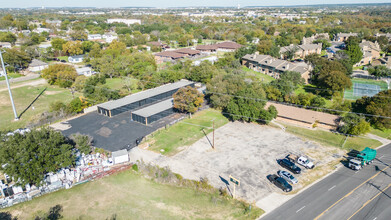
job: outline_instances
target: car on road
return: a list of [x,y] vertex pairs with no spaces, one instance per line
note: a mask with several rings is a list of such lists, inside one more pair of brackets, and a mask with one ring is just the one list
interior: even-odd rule
[[277,173],[278,175],[289,182],[293,184],[297,184],[298,182],[298,180],[290,173],[286,171],[280,170]]
[[295,165],[296,164],[292,162],[285,158],[283,159],[278,160],[278,164],[287,169],[291,171],[296,174],[300,174],[301,173],[301,169]]
[[284,179],[283,178],[278,176],[274,174],[266,176],[268,177],[266,178],[275,185],[280,188],[285,192],[290,192],[292,190],[292,186]]

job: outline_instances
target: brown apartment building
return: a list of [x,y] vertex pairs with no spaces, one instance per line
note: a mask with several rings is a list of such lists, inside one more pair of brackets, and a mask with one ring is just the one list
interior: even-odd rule
[[320,56],[322,49],[322,43],[317,43],[319,44],[312,44],[292,45],[284,47],[281,47],[280,51],[281,59],[285,59],[286,58],[285,53],[292,50],[296,50],[295,55],[293,58],[294,59],[304,59],[307,55],[314,54],[319,54]]
[[272,57],[269,55],[247,54],[242,59],[242,65],[243,65],[255,71],[263,73],[277,79],[281,76],[280,75],[287,71],[292,71],[299,72],[307,84],[310,76],[311,67],[304,62],[296,63],[291,62],[284,60],[279,59]]

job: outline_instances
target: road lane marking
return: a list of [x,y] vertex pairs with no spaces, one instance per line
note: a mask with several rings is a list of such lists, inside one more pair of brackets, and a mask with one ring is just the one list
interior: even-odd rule
[[351,216],[346,220],[349,220],[354,216],[360,211],[367,205],[381,194],[385,192],[390,186],[391,188],[391,184],[390,183],[387,187],[382,190],[377,194],[369,200],[362,205],[360,209],[359,209]]
[[305,206],[303,206],[303,207],[296,211],[296,213],[300,212],[301,210],[305,208]]
[[328,189],[328,191],[329,191],[336,187],[336,185],[334,185],[334,186]]
[[376,217],[372,220],[376,220],[378,218]]
[[340,199],[333,204],[328,208],[320,214],[313,220],[315,220],[319,219],[321,216],[333,207],[345,198],[352,194],[353,192],[363,185],[369,181],[374,178],[385,170],[389,168],[391,166],[388,166],[386,167],[380,171],[379,171],[374,175],[365,181],[348,193]]

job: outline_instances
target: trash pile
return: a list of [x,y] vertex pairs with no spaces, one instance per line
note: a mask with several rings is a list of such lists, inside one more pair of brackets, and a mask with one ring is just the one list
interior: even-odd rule
[[76,185],[117,172],[131,166],[128,163],[120,165],[114,165],[112,158],[100,153],[84,155],[79,152],[76,155],[76,166],[72,168],[63,168],[55,173],[48,173],[45,178],[44,182],[41,187],[31,186],[28,184],[24,186],[19,186],[15,185],[7,174],[4,174],[5,180],[1,180],[0,185],[1,189],[0,208],[8,207],[34,198],[63,188],[68,189]]

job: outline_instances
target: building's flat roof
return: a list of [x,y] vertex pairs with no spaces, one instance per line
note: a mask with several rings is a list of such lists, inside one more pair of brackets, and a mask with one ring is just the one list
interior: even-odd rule
[[166,100],[158,103],[138,110],[131,113],[144,117],[148,117],[156,114],[171,108],[173,108],[173,98]]
[[122,106],[139,101],[170,91],[175,89],[179,89],[179,88],[188,86],[194,83],[194,82],[186,80],[182,80],[177,82],[163,85],[156,88],[151,89],[136,93],[117,100],[111,101],[98,105],[98,107],[100,107],[109,110],[115,109]]

